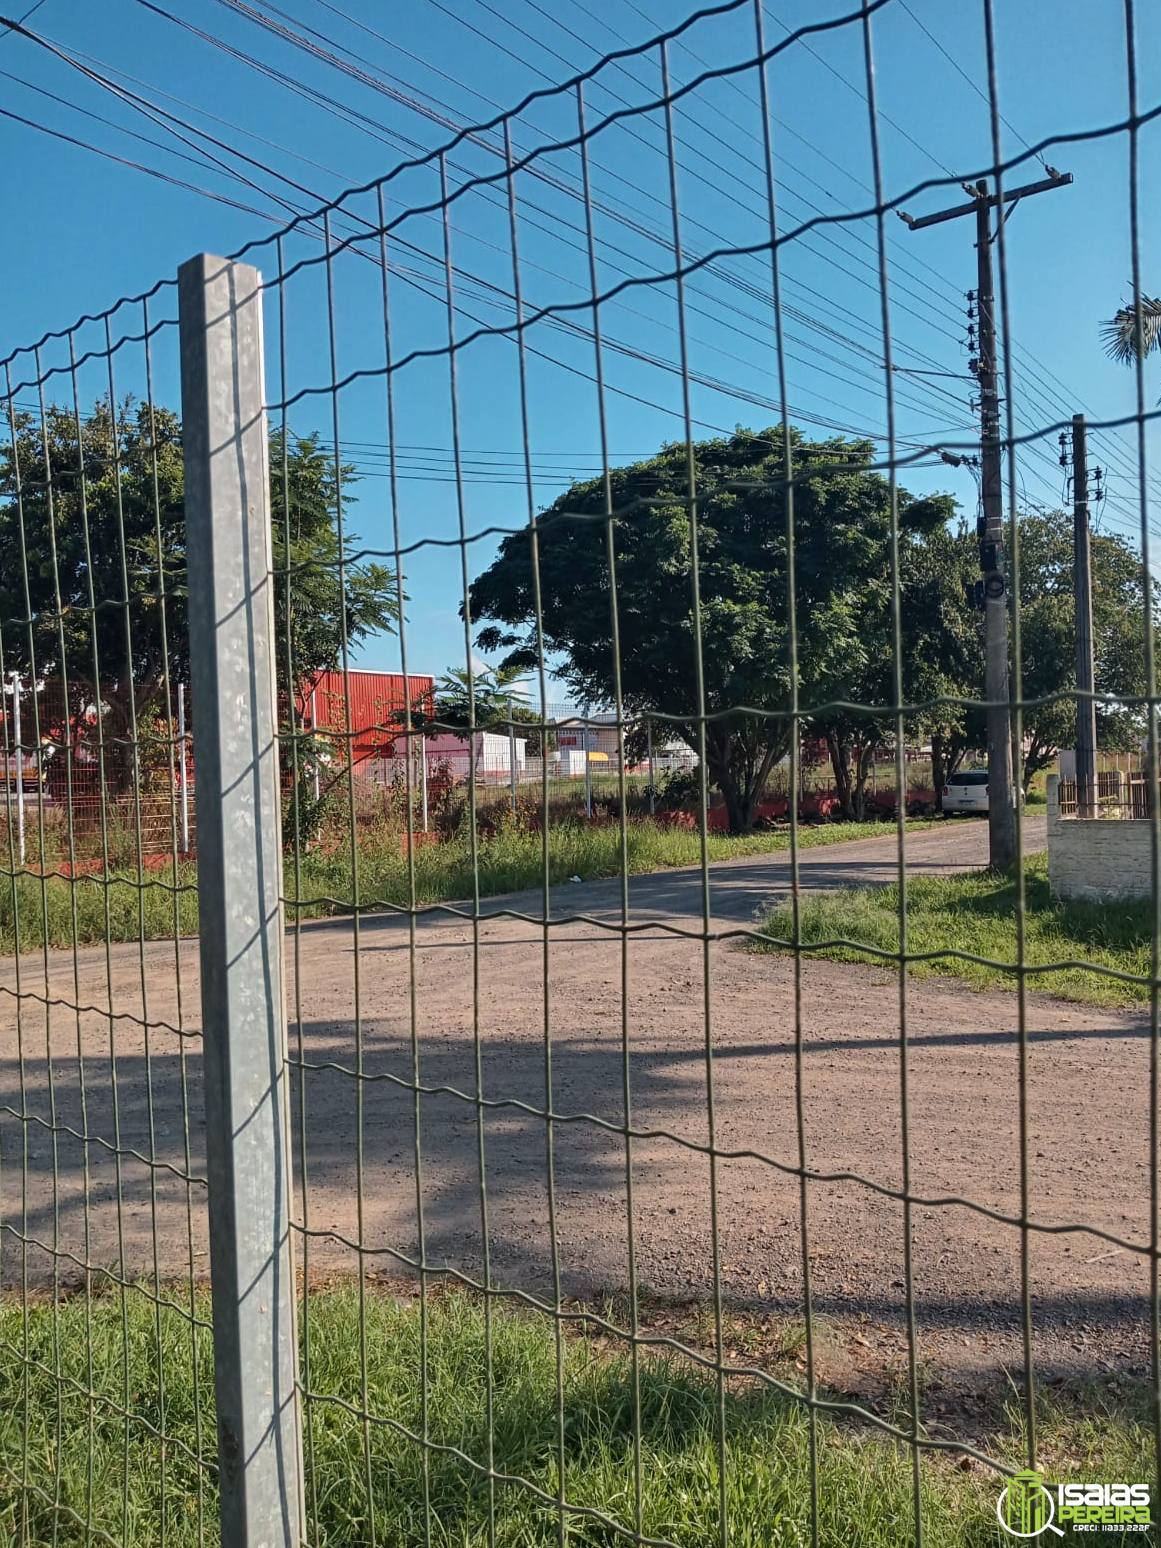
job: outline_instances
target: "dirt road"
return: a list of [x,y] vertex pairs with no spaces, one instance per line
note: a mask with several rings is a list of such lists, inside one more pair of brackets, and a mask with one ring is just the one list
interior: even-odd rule
[[[785,855],[720,864],[711,874],[711,940],[701,939],[701,881],[695,870],[632,879],[628,933],[620,931],[620,884],[602,882],[556,888],[546,933],[538,893],[487,901],[478,926],[452,909],[423,914],[411,953],[406,920],[384,915],[350,921],[311,924],[288,950],[295,1113],[307,1136],[296,1206],[311,1270],[355,1271],[361,1184],[364,1267],[392,1274],[418,1253],[413,1050],[417,1049],[425,1261],[481,1276],[486,1235],[493,1279],[543,1294],[552,1284],[553,1241],[547,1182],[545,1020],[550,1030],[554,1235],[565,1291],[588,1294],[627,1282],[629,1249],[625,1088],[631,1097],[632,1239],[639,1279],[657,1291],[690,1296],[710,1290],[715,1263],[710,1182],[717,1183],[717,1258],[727,1300],[793,1308],[802,1286],[795,1053],[795,975],[791,961],[744,951],[736,936],[790,884]],[[128,947],[79,955],[52,954],[47,971],[33,958],[22,962],[20,1027],[11,993],[0,998],[0,1198],[6,1283],[21,1276],[18,1232],[117,1271],[205,1272],[208,1267],[196,955],[193,942],[165,943]],[[1030,1217],[1039,1224],[1085,1223],[1138,1243],[1148,1240],[1148,1033],[1145,1018],[1028,997]],[[960,1194],[1006,1216],[1019,1215],[1016,995],[973,993],[949,981],[908,986],[912,1190],[929,1201]],[[803,1145],[811,1172],[853,1173],[886,1190],[902,1185],[898,981],[889,971],[806,962],[801,977]],[[954,1203],[914,1206],[915,1282],[925,1347],[968,1364],[1016,1358],[1020,1229]],[[1088,1235],[1031,1235],[1037,1329],[1052,1360],[1137,1360],[1143,1355],[1148,1259]],[[810,1181],[807,1202],[814,1295],[821,1310],[898,1327],[903,1303],[902,1205],[859,1181]],[[893,880],[893,838],[803,852],[804,887]],[[976,867],[985,859],[986,827],[967,821],[907,839],[912,874]],[[356,1062],[362,1045],[362,1165],[357,1168]],[[707,1092],[711,1062],[717,1165],[711,1178]],[[1028,847],[1043,847],[1043,820],[1028,819]],[[43,1279],[48,1258],[32,1250],[28,1272]],[[704,1034],[707,962],[713,1061]],[[477,1033],[483,1104],[475,1101]],[[0,985],[17,988],[10,961]]]
[[[739,926],[749,926],[778,899],[789,895],[791,884],[790,856],[783,853],[718,862],[710,867],[711,933],[725,935]],[[894,835],[800,850],[800,886],[807,890],[829,890],[841,887],[885,884],[898,880],[897,842]],[[703,896],[700,870],[694,867],[628,878],[629,921],[638,927],[654,922],[702,932]],[[912,876],[938,875],[977,869],[987,863],[987,827],[983,821],[957,819],[928,830],[905,835],[907,875]],[[549,914],[553,919],[574,914],[616,923],[621,918],[621,881],[617,879],[577,885],[566,883],[552,889]],[[480,901],[483,915],[518,912],[539,920],[544,916],[541,891],[530,891]],[[1046,818],[1028,815],[1024,822],[1024,849],[1030,853],[1046,847]]]

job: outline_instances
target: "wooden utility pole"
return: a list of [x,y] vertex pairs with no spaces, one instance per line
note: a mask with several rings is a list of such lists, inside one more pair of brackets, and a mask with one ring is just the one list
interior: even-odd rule
[[980,566],[982,574],[985,616],[985,694],[987,705],[989,797],[989,863],[997,871],[1010,872],[1016,865],[1015,798],[1008,661],[1008,591],[1004,570],[1001,447],[992,248],[991,209],[1008,205],[1000,220],[1006,220],[1019,199],[1072,183],[1072,174],[1057,175],[1042,181],[998,193],[990,193],[987,181],[964,185],[971,202],[920,218],[901,216],[912,229],[920,229],[973,213],[976,218],[980,344],[976,373],[980,388],[982,501],[983,511],[980,539]]
[[1096,710],[1094,697],[1094,659],[1086,433],[1085,416],[1076,414],[1072,422],[1074,522],[1074,574],[1076,653],[1076,771],[1078,810],[1081,817],[1095,817],[1097,813],[1096,744]]

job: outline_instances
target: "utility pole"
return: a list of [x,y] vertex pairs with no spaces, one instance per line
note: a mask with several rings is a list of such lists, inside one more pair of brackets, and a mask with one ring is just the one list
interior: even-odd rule
[[1081,817],[1095,817],[1097,813],[1096,746],[1096,710],[1094,697],[1094,661],[1086,429],[1085,416],[1076,414],[1072,422],[1074,521],[1074,577],[1076,645],[1076,768],[1078,811]]
[[1006,206],[1000,221],[1006,220],[1020,199],[1072,183],[1072,175],[1054,173],[1045,180],[998,193],[990,192],[986,180],[963,185],[971,201],[922,218],[900,215],[914,231],[973,213],[976,218],[980,344],[976,373],[980,388],[982,501],[983,515],[979,526],[983,605],[985,616],[985,695],[987,700],[989,825],[989,863],[993,870],[1008,873],[1016,866],[1015,798],[1008,661],[1008,590],[1004,571],[1001,448],[992,250],[991,210]]

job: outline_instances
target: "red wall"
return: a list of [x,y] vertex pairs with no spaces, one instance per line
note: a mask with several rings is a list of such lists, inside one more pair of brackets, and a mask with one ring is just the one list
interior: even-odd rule
[[[432,713],[434,681],[431,676],[410,675],[407,693],[403,674],[375,671],[353,670],[345,675],[340,672],[323,672],[313,682],[316,723],[319,730],[350,731],[354,762],[375,755],[392,742],[404,723],[404,713],[409,696],[413,712]],[[312,719],[311,688],[308,684],[303,691],[300,700],[308,726]],[[349,694],[349,724],[346,708]]]

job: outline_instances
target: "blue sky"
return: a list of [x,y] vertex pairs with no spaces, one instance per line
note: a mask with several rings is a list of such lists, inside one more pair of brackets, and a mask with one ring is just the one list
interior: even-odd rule
[[[154,120],[23,36],[0,36],[3,108],[85,143],[77,145],[0,117],[12,236],[0,249],[3,355],[169,277],[195,251],[230,253],[259,240],[247,257],[274,278],[278,222],[377,177],[619,49],[675,26],[695,8],[656,0],[396,0],[246,0],[156,0],[176,21],[139,0],[42,0],[27,25],[98,73],[186,123]],[[462,513],[456,497],[445,275],[437,164],[429,162],[385,183],[395,360],[394,391],[410,669],[436,672],[463,662],[461,518],[473,575],[495,554],[490,528],[518,526],[527,516],[517,353],[510,333],[482,337],[456,352],[456,406],[465,485]],[[1134,412],[1133,376],[1103,357],[1097,327],[1127,293],[1130,271],[1127,135],[1053,145],[1045,158],[1076,182],[1018,206],[1004,232],[1016,428],[1027,435],[1083,409],[1099,420]],[[664,120],[656,109],[600,127],[588,143],[598,289],[639,280],[602,307],[604,403],[611,460],[635,459],[684,434],[675,286],[653,280],[672,266],[672,219]],[[945,181],[904,201],[913,216],[962,200],[958,179],[986,171],[993,159],[981,3],[888,0],[872,19],[883,185],[889,200],[932,178]],[[886,454],[885,370],[874,217],[827,223],[780,246],[790,414],[807,432],[871,434]],[[974,516],[975,483],[922,448],[970,446],[974,438],[965,292],[976,284],[971,220],[913,233],[887,213],[889,300],[899,454],[918,458],[899,478],[912,491],[950,490]],[[850,216],[875,204],[862,29],[856,21],[790,44],[768,66],[780,234],[819,216]],[[1127,114],[1123,10],[1074,0],[995,0],[1002,154],[1013,158],[1044,138],[1098,130]],[[769,240],[757,75],[749,68],[702,83],[674,107],[679,223],[685,259]],[[695,434],[776,423],[778,391],[768,255],[731,252],[686,282],[687,342]],[[375,242],[346,248],[332,263],[337,377],[357,377],[337,395],[340,446],[360,473],[348,519],[367,549],[391,548],[381,267]],[[600,466],[601,436],[590,309],[555,311],[526,330],[530,445],[538,507]],[[510,230],[498,130],[466,138],[447,155],[448,184],[494,179],[452,200],[450,222],[457,337],[513,323]],[[580,159],[575,146],[539,154],[514,180],[525,309],[574,306],[590,294]],[[299,227],[283,245],[285,328],[290,427],[334,437],[326,274],[320,228]],[[673,87],[754,58],[755,10],[748,4],[699,21],[667,50]],[[658,50],[606,67],[583,89],[588,126],[661,95]],[[1140,533],[1135,428],[1093,434],[1091,456],[1109,471],[1108,529]],[[576,135],[576,93],[542,96],[510,124],[517,157]],[[1158,122],[1140,130],[1143,282],[1159,290]],[[1022,502],[1058,505],[1062,483],[1054,431],[1019,452],[1017,489]],[[141,306],[117,313],[116,390],[142,390]],[[780,0],[763,15],[767,47],[806,23],[844,15],[842,8]],[[154,337],[151,363],[157,399],[177,403],[175,329]],[[332,240],[364,235],[379,217],[373,192],[347,201],[332,217]],[[279,289],[268,290],[269,397],[281,401]],[[1138,48],[1140,109],[1161,103],[1161,55]],[[364,649],[364,665],[397,666],[399,640],[382,638]],[[18,401],[28,402],[34,360],[22,354],[11,365]],[[186,189],[93,153],[92,145],[203,189]],[[108,391],[103,365],[82,367],[84,395]],[[151,299],[151,322],[173,314],[171,287]],[[1045,175],[1032,158],[1006,176],[1014,184]],[[67,359],[64,341],[48,340],[43,365]],[[83,352],[104,339],[92,325],[77,336]],[[1154,364],[1147,404],[1161,392]]]

